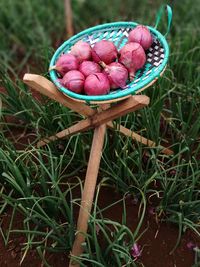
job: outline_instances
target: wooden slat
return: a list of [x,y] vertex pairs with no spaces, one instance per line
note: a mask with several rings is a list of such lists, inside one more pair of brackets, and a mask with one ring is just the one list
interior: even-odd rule
[[125,100],[100,113],[98,113],[90,117],[91,121],[92,121],[92,125],[97,126],[99,125],[115,119],[121,116],[123,116],[127,114],[128,113],[133,112],[149,104],[149,97],[148,97],[144,95],[135,95],[137,96],[132,96]]
[[75,101],[70,98],[69,98],[60,92],[59,91],[52,82],[42,76],[34,74],[25,74],[23,78],[24,83],[44,95],[49,97],[50,98],[71,109],[85,116],[90,116],[96,113],[96,110],[94,110],[85,104]]

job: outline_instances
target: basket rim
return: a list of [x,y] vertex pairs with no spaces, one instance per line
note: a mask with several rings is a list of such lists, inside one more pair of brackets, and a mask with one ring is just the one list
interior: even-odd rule
[[[164,54],[165,56],[162,62],[152,74],[141,82],[133,87],[122,90],[115,93],[105,95],[91,96],[74,93],[61,85],[58,80],[57,74],[55,70],[50,70],[50,77],[53,82],[56,86],[61,92],[78,101],[84,101],[89,103],[92,102],[99,102],[103,101],[116,100],[123,97],[136,94],[138,90],[144,87],[147,87],[153,80],[157,80],[164,69],[167,63],[169,55],[169,47],[167,42],[165,38],[159,31],[154,28],[150,26],[146,25],[149,29],[158,39],[161,42],[165,52]],[[64,42],[55,52],[50,62],[49,68],[56,64],[55,63],[58,57],[65,49],[70,43],[76,41],[85,35],[88,34],[88,35],[95,31],[100,31],[103,29],[114,27],[115,28],[124,27],[128,27],[132,28],[139,24],[135,22],[128,22],[118,21],[120,22],[107,23],[98,25],[84,30],[73,36]]]

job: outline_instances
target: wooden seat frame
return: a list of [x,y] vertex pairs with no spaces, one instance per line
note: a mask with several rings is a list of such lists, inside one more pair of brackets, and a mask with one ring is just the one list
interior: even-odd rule
[[[77,223],[77,230],[75,236],[75,240],[73,245],[69,267],[77,267],[81,266],[74,260],[73,256],[80,256],[83,251],[82,243],[85,242],[85,237],[88,227],[88,220],[91,212],[95,191],[97,179],[106,129],[108,128],[116,130],[112,121],[117,118],[145,107],[149,104],[150,98],[144,95],[137,95],[131,96],[124,100],[118,102],[111,106],[108,104],[100,104],[99,107],[94,109],[84,103],[78,102],[68,97],[60,92],[51,81],[39,75],[33,74],[25,74],[23,79],[24,83],[44,95],[58,102],[64,106],[84,116],[84,119],[66,129],[54,135],[37,142],[37,147],[39,148],[47,144],[52,141],[62,138],[66,138],[69,136],[77,133],[86,131],[92,128],[94,129],[93,139],[88,164],[82,196],[78,220]],[[154,147],[157,145],[152,141],[145,138],[121,125],[117,129],[119,132],[149,147]],[[174,153],[168,148],[160,147],[163,154],[170,155]]]

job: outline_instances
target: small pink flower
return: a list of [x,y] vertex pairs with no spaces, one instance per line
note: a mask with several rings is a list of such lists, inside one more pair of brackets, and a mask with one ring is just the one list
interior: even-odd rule
[[148,213],[151,215],[155,215],[156,213],[156,208],[155,207],[151,207],[148,209]]
[[133,247],[131,249],[131,254],[135,259],[136,261],[137,259],[137,258],[141,256],[142,252],[141,247],[141,245],[139,245],[136,243],[134,243]]
[[176,175],[176,171],[177,170],[173,169],[170,171],[170,175],[175,176]]
[[188,246],[186,247],[190,250],[195,250],[193,249],[197,247],[195,243],[191,241],[189,241],[186,246]]

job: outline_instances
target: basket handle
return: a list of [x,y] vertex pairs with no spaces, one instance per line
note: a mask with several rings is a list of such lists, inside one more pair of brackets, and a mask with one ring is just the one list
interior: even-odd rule
[[170,30],[172,21],[172,14],[173,16],[172,8],[168,5],[162,5],[157,14],[156,18],[156,22],[154,28],[157,28],[163,15],[163,13],[165,10],[166,8],[168,21],[167,26],[167,30],[164,36],[167,36]]

